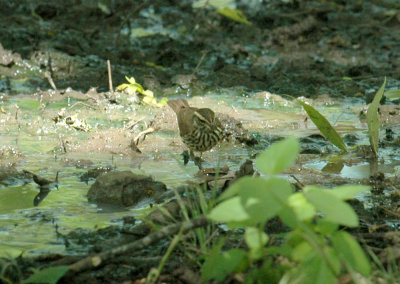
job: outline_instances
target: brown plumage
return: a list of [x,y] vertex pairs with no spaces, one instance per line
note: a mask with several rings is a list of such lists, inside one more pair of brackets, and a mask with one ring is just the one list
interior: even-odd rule
[[209,108],[198,108],[190,107],[188,103],[185,99],[169,100],[168,105],[173,109],[177,116],[180,135],[183,141],[191,151],[191,156],[193,155],[193,151],[203,152],[209,150],[219,143],[223,139],[224,135],[223,128],[219,120],[215,117],[215,113]]

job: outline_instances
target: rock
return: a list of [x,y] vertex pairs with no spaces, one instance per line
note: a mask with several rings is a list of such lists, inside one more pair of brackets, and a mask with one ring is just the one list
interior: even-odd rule
[[134,205],[146,198],[156,198],[166,191],[166,185],[160,182],[154,181],[151,177],[135,174],[130,171],[113,171],[99,176],[91,187],[88,192],[88,197],[89,201],[94,202],[111,204],[115,205],[130,206]]

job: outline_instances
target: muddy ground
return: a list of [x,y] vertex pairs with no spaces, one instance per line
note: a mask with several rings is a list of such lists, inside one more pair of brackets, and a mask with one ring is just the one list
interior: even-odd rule
[[[1,1],[0,42],[2,46],[0,62],[0,102],[22,94],[50,95],[52,103],[67,92],[72,92],[86,104],[92,104],[105,110],[111,106],[124,104],[123,100],[114,97],[110,89],[106,60],[111,60],[113,87],[126,82],[124,77],[133,75],[147,89],[153,90],[157,98],[179,95],[188,97],[201,96],[226,88],[249,94],[267,91],[288,98],[302,96],[316,100],[322,98],[323,103],[349,97],[362,98],[368,103],[386,76],[388,89],[400,89],[400,4],[396,1],[294,1],[251,1],[237,1],[237,8],[243,11],[251,25],[236,22],[219,14],[212,7],[192,8],[192,1],[69,1],[68,5],[57,1]],[[139,226],[136,220],[126,216],[122,226],[111,226],[97,231],[77,230],[67,235],[60,235],[69,251],[66,255],[50,254],[34,258],[17,258],[15,263],[4,259],[9,268],[2,274],[16,282],[30,274],[30,268],[75,263],[88,254],[102,252],[142,238],[154,230],[149,226]],[[357,182],[372,185],[375,194],[367,210],[359,201],[351,202],[361,219],[361,227],[351,232],[367,247],[381,257],[384,264],[388,248],[398,246],[398,233],[399,184],[397,177],[385,178],[384,173],[378,173]],[[98,269],[90,269],[68,274],[59,283],[138,283],[147,276],[151,268],[157,267],[169,244],[169,239],[165,237],[144,248],[113,257]],[[161,281],[168,283],[199,283],[199,266],[184,253],[186,247],[183,243],[168,260],[160,277]],[[333,178],[325,173],[303,172],[304,183],[335,185],[347,183],[352,180],[338,177]],[[318,135],[306,138],[300,143],[307,146],[298,162],[306,160],[309,154],[321,155],[320,148],[332,147]],[[105,129],[101,134],[114,141],[112,145],[127,145],[131,139],[116,129]],[[74,151],[108,151],[103,138],[96,133],[90,149],[85,146],[74,147]],[[249,155],[250,160],[262,148],[280,137],[267,137],[256,136],[260,146],[246,145],[254,150]],[[386,136],[382,143],[397,149],[397,132]],[[170,110],[166,115],[164,128],[176,127],[175,116]],[[278,221],[268,226],[268,234],[280,233],[285,230]],[[117,147],[111,150],[122,155],[139,155],[135,150],[126,147],[122,150]],[[3,148],[3,156],[19,163],[18,153],[5,153]],[[227,181],[236,177],[234,173],[219,183],[222,191]],[[172,203],[169,208],[179,220],[179,209]],[[356,143],[349,134],[345,140],[348,145]],[[357,153],[357,159],[367,159],[369,154]],[[158,217],[151,220],[166,225]],[[388,112],[393,114],[396,100]],[[183,144],[176,144],[174,149],[179,150]],[[136,225],[130,232],[127,227]]]

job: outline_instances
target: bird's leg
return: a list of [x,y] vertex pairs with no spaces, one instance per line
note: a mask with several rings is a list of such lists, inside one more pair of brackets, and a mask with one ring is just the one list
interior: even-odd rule
[[188,151],[186,150],[181,154],[183,159],[184,165],[187,165],[188,161],[189,163],[190,156]]
[[193,161],[195,165],[199,167],[200,170],[202,170],[202,168],[201,164],[202,160],[201,158],[202,156],[202,152],[200,152],[200,157],[197,157],[195,156],[193,151],[191,149],[190,151],[190,157],[192,161]]
[[195,161],[196,158],[193,151],[191,150],[190,149],[189,155],[191,160],[194,161]]

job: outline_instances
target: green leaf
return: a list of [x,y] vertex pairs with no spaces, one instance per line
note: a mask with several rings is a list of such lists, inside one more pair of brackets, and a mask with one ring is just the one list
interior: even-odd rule
[[357,271],[361,274],[365,276],[369,276],[371,272],[371,267],[367,257],[362,249],[356,240],[348,233],[344,231],[339,231],[332,236],[332,240],[333,246],[337,253],[343,256],[343,260],[347,262],[353,269]]
[[293,248],[292,252],[292,256],[293,260],[300,262],[304,261],[310,254],[314,250],[310,244],[308,243],[310,242],[303,241]]
[[369,186],[359,185],[343,185],[345,186],[340,186],[332,189],[330,192],[331,193],[337,197],[342,200],[346,200],[353,199],[357,194],[371,189]]
[[[209,217],[217,221],[223,222],[227,222],[231,221],[236,222],[242,222],[246,221],[248,225],[251,224],[255,225],[259,222],[263,222],[277,215],[277,214],[285,204],[287,199],[293,191],[292,185],[284,179],[274,178],[265,179],[258,177],[249,177],[248,176],[240,179],[227,189],[219,199],[224,199],[235,196],[234,201],[229,201],[229,203],[222,202],[210,213]],[[240,205],[237,203],[239,197]]]
[[250,215],[251,220],[255,225],[259,222],[264,222],[271,218],[275,217],[278,213],[285,205],[288,198],[292,194],[293,190],[289,182],[284,179],[274,177],[264,180],[264,187],[256,188],[244,187],[239,191],[239,195],[241,198],[242,204],[246,212]]
[[337,231],[339,226],[338,224],[332,222],[325,219],[321,219],[321,218],[317,220],[317,225],[315,229],[315,231],[323,234],[326,235],[332,234],[332,233]]
[[295,229],[298,224],[298,222],[296,214],[292,208],[286,204],[278,213],[279,218],[289,227]]
[[208,281],[213,279],[217,281],[222,281],[230,274],[235,271],[235,270],[244,259],[246,252],[242,250],[238,249],[233,249],[223,253],[216,253],[206,257],[205,263],[203,265],[201,271],[202,277],[203,275],[204,280]]
[[315,215],[316,211],[314,206],[305,198],[304,193],[295,193],[290,196],[288,200],[288,204],[293,210],[295,214],[297,219],[303,221],[311,220]]
[[396,89],[394,90],[388,90],[384,92],[384,94],[387,98],[392,99],[396,99],[400,98],[400,89]]
[[285,205],[286,201],[293,191],[292,187],[289,182],[283,179],[274,177],[265,180],[261,179],[263,182],[263,187],[252,187],[248,184],[240,189],[239,194],[243,206],[246,212],[250,215],[251,220],[255,225],[259,222],[264,222],[271,218],[275,217],[278,213]]
[[208,215],[208,218],[217,222],[222,222],[226,223],[233,222],[242,222],[248,220],[250,217],[248,213],[244,209],[242,205],[240,197],[234,197],[223,202],[214,207]]
[[61,277],[63,277],[68,270],[68,266],[54,266],[56,267],[51,267],[43,269],[39,271],[37,271],[27,279],[22,282],[24,283],[41,283],[52,284],[56,284]]
[[246,230],[245,235],[244,235],[246,243],[250,249],[254,249],[259,250],[264,247],[267,243],[269,239],[268,235],[264,232],[258,228],[254,227],[247,227]]
[[342,150],[347,152],[347,149],[345,144],[342,138],[332,126],[327,119],[314,108],[310,105],[300,100],[296,101],[301,104],[313,122],[321,132],[329,141]]
[[295,161],[299,152],[299,144],[296,138],[290,138],[278,142],[269,147],[266,151],[257,156],[256,161],[256,165],[259,170],[263,173],[267,175],[271,175],[280,173],[291,166]]
[[300,265],[295,268],[290,270],[284,277],[287,281],[284,283],[292,283],[323,284],[329,284],[334,283],[335,277],[333,273],[328,265],[320,255],[313,249],[308,255],[306,260],[301,262]]
[[253,25],[252,24],[251,22],[247,20],[246,16],[244,15],[242,11],[236,9],[228,8],[230,7],[226,7],[218,9],[217,8],[217,13],[220,14],[237,22],[249,25]]
[[339,274],[342,266],[338,255],[336,250],[329,246],[325,246],[324,248],[323,246],[323,251],[326,257],[326,259],[329,263],[329,266],[335,273],[337,275]]
[[326,190],[322,189],[316,189],[314,190],[309,190],[304,193],[307,200],[313,204],[317,210],[324,214],[324,218],[335,223],[351,227],[357,227],[359,222],[358,217],[350,205],[345,202],[341,200],[333,194]]
[[240,191],[244,188],[250,187],[256,189],[261,188],[266,186],[265,181],[265,179],[259,177],[255,177],[245,176],[236,181],[226,190],[220,195],[219,200],[222,200],[238,195]]
[[377,92],[372,102],[369,106],[368,108],[366,117],[368,126],[369,138],[370,143],[371,147],[375,154],[378,154],[379,134],[379,125],[380,127],[379,121],[378,110],[380,102],[384,93],[384,89],[386,84],[386,78],[385,76],[384,82],[380,88]]

